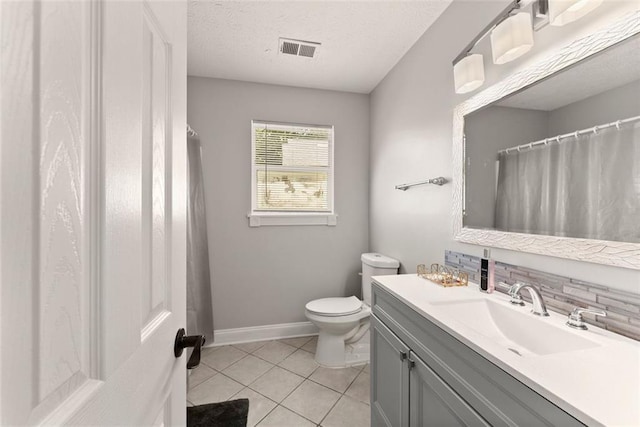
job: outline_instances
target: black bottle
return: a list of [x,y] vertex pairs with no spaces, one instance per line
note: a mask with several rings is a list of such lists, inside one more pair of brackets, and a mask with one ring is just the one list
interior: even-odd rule
[[489,266],[490,250],[484,248],[484,256],[481,260],[480,267],[480,290],[484,292],[488,292],[489,278]]

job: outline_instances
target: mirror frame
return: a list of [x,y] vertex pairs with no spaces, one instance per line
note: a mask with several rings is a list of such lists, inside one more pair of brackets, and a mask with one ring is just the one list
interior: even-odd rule
[[640,33],[640,11],[635,11],[586,37],[577,40],[557,52],[535,64],[511,75],[458,105],[454,110],[453,121],[453,232],[455,240],[466,243],[545,255],[634,269],[640,269],[640,243],[621,242],[550,236],[468,228],[463,227],[464,187],[464,120],[465,116],[507,96],[511,95],[576,64],[576,63]]

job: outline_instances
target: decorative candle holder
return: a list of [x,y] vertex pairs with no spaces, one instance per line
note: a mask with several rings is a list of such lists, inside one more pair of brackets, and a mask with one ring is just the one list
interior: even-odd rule
[[417,266],[417,274],[418,276],[431,281],[445,287],[464,286],[468,286],[468,274],[457,269],[433,263],[428,271],[426,265],[422,264]]

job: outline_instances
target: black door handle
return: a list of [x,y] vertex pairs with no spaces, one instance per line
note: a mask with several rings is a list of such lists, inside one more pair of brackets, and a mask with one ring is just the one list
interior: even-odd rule
[[205,342],[205,337],[202,335],[195,335],[187,336],[184,328],[180,328],[177,333],[174,345],[174,354],[176,358],[180,357],[182,355],[184,348],[191,347],[195,347],[187,363],[187,369],[193,369],[199,365],[201,356],[201,348]]

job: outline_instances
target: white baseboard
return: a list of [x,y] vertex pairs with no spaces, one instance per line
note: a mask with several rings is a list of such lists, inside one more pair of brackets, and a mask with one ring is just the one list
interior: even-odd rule
[[300,337],[304,336],[317,335],[318,331],[317,327],[310,322],[296,322],[298,323],[277,324],[252,327],[214,330],[214,342],[206,345],[205,347],[215,347],[224,345],[245,343],[248,342],[269,340]]

